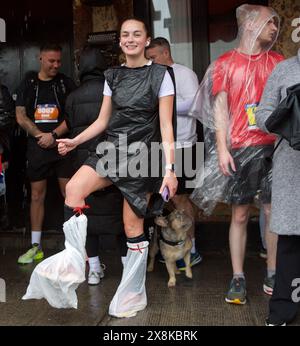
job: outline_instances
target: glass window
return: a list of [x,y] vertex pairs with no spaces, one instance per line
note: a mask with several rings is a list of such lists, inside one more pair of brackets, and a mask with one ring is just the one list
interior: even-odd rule
[[153,37],[164,37],[171,43],[172,57],[176,63],[180,63],[188,67],[193,68],[193,57],[192,36],[191,13],[191,0],[151,0],[151,15],[153,31]]

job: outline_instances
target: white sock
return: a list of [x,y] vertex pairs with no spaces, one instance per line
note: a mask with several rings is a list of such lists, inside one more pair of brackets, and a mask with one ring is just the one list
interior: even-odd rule
[[31,243],[34,244],[39,244],[40,246],[41,240],[41,236],[42,232],[40,231],[32,231],[31,234]]
[[192,244],[191,253],[196,253],[195,240],[195,238],[190,239],[192,240]]
[[99,273],[101,271],[100,266],[100,261],[99,256],[94,257],[88,258],[88,259],[90,270],[91,271]]

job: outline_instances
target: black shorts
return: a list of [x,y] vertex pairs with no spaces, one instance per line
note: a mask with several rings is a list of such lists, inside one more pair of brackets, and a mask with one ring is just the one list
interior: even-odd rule
[[57,159],[58,160],[47,162],[40,162],[39,166],[35,161],[29,158],[27,166],[27,176],[30,182],[42,181],[53,175],[57,176],[59,178],[71,178],[75,172],[72,160],[70,156],[65,157]]
[[241,205],[249,204],[253,203],[256,196],[259,196],[259,200],[264,204],[268,204],[271,203],[271,194],[272,174],[271,165],[267,167],[265,164],[265,158],[270,156],[274,149],[272,145],[266,146],[247,147],[238,149],[233,149],[231,153],[235,162],[236,170],[229,180],[226,193],[226,202],[230,204]]
[[192,147],[176,149],[175,152],[175,162],[176,172],[178,183],[178,188],[176,194],[180,195],[183,194],[191,194],[194,188],[192,182],[195,178],[196,174],[196,143]]

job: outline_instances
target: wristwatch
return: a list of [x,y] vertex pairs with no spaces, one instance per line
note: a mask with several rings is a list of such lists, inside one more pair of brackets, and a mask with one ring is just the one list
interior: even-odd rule
[[174,173],[175,171],[175,164],[166,164],[165,167],[166,170],[169,170]]
[[54,131],[51,132],[53,138],[56,140],[58,138],[58,134]]

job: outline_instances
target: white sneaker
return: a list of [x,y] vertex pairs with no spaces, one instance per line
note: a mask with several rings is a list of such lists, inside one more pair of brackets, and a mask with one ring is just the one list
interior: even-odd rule
[[100,266],[100,271],[99,276],[100,274],[100,279],[104,278],[105,274],[104,276],[104,270],[105,272],[106,268],[105,264],[101,263]]
[[100,272],[90,271],[89,270],[88,280],[88,284],[91,285],[98,285],[100,282],[103,277],[104,279],[104,271],[106,268],[106,266],[105,265],[101,263],[100,270]]
[[100,275],[101,274],[93,271],[90,271],[88,277],[88,284],[91,285],[97,285],[99,284],[101,280]]

